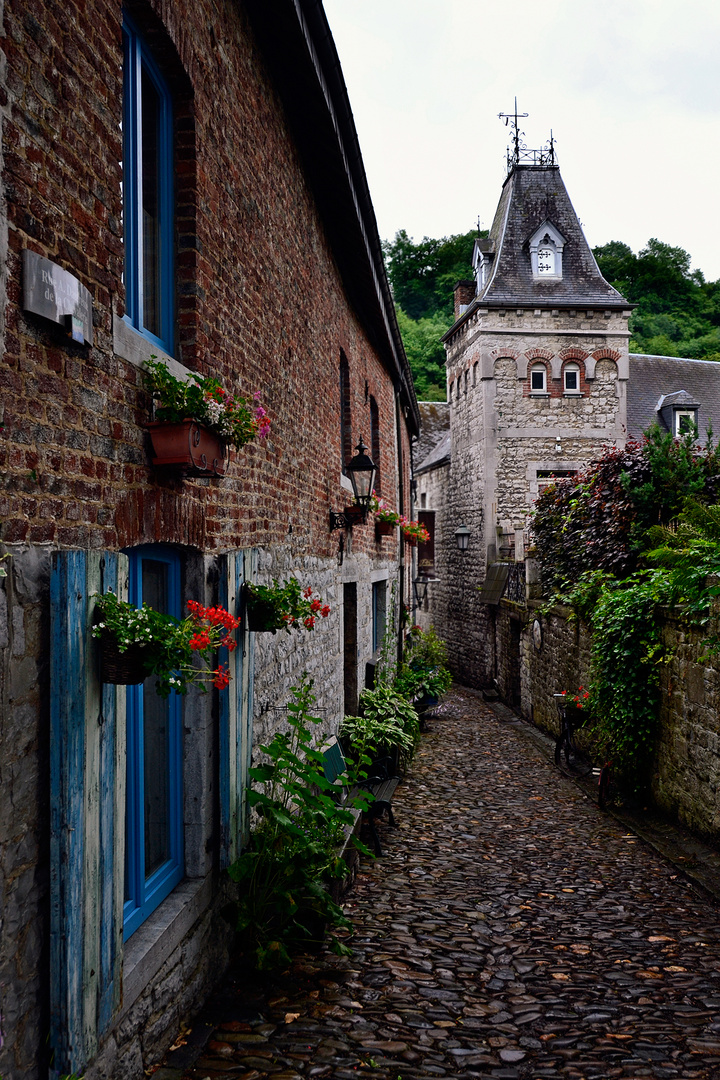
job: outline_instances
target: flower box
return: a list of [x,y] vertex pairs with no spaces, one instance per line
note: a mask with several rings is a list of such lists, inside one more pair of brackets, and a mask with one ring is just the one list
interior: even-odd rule
[[375,524],[377,537],[392,536],[394,533],[396,528],[396,524],[388,521],[383,521],[377,520]]
[[254,596],[249,589],[245,591],[246,613],[246,627],[251,632],[258,633],[269,632],[274,634],[279,629],[284,625],[279,619],[275,603],[266,601]]
[[227,468],[227,453],[224,441],[195,421],[189,419],[176,423],[154,421],[148,422],[146,426],[150,434],[154,453],[153,464],[157,466],[169,466],[199,475],[224,476]]
[[413,547],[417,547],[417,537],[410,535],[405,534],[405,542],[408,546]]

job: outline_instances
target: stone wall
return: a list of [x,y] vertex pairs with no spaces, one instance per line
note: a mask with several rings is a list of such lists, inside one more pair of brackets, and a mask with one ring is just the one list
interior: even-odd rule
[[[663,641],[670,660],[662,669],[658,751],[651,785],[657,807],[698,834],[717,842],[720,836],[720,656],[708,656],[704,642],[709,628],[693,629],[667,615],[664,625]],[[590,679],[591,636],[587,627],[573,617],[569,608],[555,608],[541,614],[537,605],[525,608],[502,600],[496,616],[496,682],[504,700],[513,705],[514,666],[519,652],[521,680],[520,715],[552,736],[558,733],[558,716],[552,693],[586,686]],[[541,622],[542,645],[538,650],[533,639],[533,622]],[[517,627],[522,626],[518,650]]]

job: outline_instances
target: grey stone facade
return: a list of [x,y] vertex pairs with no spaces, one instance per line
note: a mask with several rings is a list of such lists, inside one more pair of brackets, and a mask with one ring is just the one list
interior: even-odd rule
[[[455,674],[472,685],[483,686],[495,679],[495,615],[479,594],[488,565],[499,560],[523,560],[533,502],[551,476],[577,472],[601,455],[604,445],[624,445],[627,433],[628,325],[630,306],[601,276],[556,167],[516,165],[506,180],[489,239],[477,241],[473,259],[477,275],[475,296],[469,305],[458,305],[459,317],[446,336],[450,445],[443,477],[431,481],[427,473],[439,470],[430,454],[418,467],[418,489],[443,486],[444,541],[452,549],[454,531],[463,523],[472,530],[461,573],[452,573],[434,590],[444,598],[438,614],[439,629],[451,644]],[[437,561],[456,558],[451,549]]]

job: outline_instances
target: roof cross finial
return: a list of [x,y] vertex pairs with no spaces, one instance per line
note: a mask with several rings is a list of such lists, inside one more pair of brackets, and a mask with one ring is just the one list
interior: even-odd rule
[[523,140],[526,134],[519,129],[519,119],[528,117],[529,113],[518,113],[517,106],[517,97],[514,101],[514,114],[499,113],[498,118],[504,121],[505,125],[511,127],[513,142],[513,148],[507,147],[507,161],[508,173],[512,172],[514,168],[520,164],[530,164],[540,166],[555,166],[554,138],[551,130],[549,142],[540,150],[529,150]]
[[523,118],[527,118],[529,114],[525,113],[518,114],[517,107],[517,97],[514,98],[514,114],[508,114],[500,113],[497,117],[504,121],[507,127],[509,123],[513,132],[514,150],[514,157],[516,162],[518,161],[521,147],[520,138],[526,134],[519,131],[518,119]]

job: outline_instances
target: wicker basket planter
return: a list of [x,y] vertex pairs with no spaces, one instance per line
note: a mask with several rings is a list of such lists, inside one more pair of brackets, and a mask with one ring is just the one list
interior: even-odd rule
[[154,455],[152,461],[155,466],[170,467],[192,474],[206,476],[224,476],[227,468],[227,450],[222,440],[207,429],[193,420],[186,420],[179,423],[148,422],[146,425],[151,437]]
[[112,636],[104,635],[100,640],[101,680],[104,683],[118,685],[137,685],[143,682],[148,675],[144,660],[147,655],[147,647],[143,645],[133,645],[123,652],[119,651],[116,639]]

